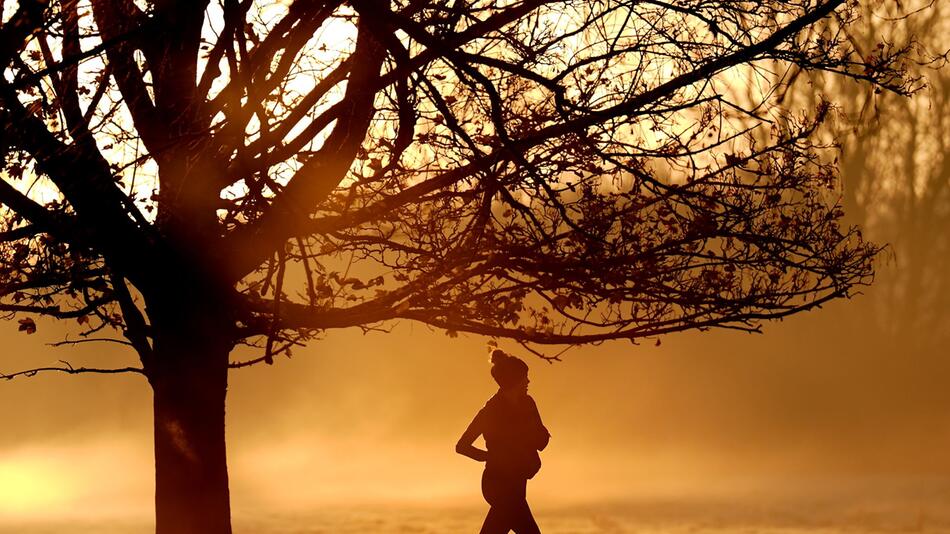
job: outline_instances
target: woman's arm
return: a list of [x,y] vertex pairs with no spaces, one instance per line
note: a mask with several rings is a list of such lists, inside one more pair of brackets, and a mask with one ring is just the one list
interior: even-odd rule
[[550,433],[544,425],[542,421],[538,410],[536,404],[533,399],[529,397],[536,425],[535,429],[535,447],[538,451],[542,451],[548,445],[550,438]]
[[473,445],[474,441],[482,434],[482,411],[478,413],[460,438],[456,446],[456,452],[480,462],[487,461],[487,451],[478,448]]

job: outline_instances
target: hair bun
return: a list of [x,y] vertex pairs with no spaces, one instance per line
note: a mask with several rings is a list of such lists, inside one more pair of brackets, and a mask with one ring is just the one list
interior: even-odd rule
[[510,357],[509,355],[502,350],[496,348],[491,352],[490,360],[492,364],[497,364],[501,362]]
[[500,349],[494,349],[491,354],[491,375],[501,388],[518,386],[527,376],[529,370],[527,364],[517,357],[507,353]]

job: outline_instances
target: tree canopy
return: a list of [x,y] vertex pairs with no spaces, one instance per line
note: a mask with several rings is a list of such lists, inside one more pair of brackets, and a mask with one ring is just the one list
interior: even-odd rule
[[75,319],[91,332],[114,327],[146,358],[151,349],[150,299],[168,291],[168,279],[209,288],[228,305],[234,342],[261,343],[264,361],[328,328],[377,326],[393,319],[416,320],[448,331],[511,338],[526,344],[571,344],[621,338],[634,340],[689,328],[725,327],[756,330],[760,322],[810,308],[869,282],[876,247],[841,225],[840,190],[830,141],[816,132],[836,107],[825,99],[809,110],[781,106],[791,68],[832,72],[884,90],[910,95],[919,85],[906,65],[915,43],[881,43],[871,52],[858,50],[846,40],[857,6],[844,0],[779,2],[548,1],[154,2],[65,0],[22,3],[4,19],[0,95],[5,163],[0,198],[3,204],[2,310],[18,316],[22,330],[34,330],[33,314]]

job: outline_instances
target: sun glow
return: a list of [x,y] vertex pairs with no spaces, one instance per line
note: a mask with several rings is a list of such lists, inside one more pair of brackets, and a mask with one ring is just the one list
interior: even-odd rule
[[6,521],[40,521],[96,518],[147,517],[150,509],[153,486],[149,473],[130,466],[150,465],[151,453],[141,444],[112,438],[112,442],[88,441],[58,445],[32,445],[0,452],[0,526]]
[[44,455],[34,451],[30,453],[14,454],[0,459],[0,517],[13,516],[34,516],[41,512],[45,515],[53,511],[70,506],[78,493],[70,471],[65,471]]

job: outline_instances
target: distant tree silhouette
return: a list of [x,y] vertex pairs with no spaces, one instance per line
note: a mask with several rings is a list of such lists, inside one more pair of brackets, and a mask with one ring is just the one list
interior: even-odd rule
[[[876,275],[875,290],[871,292],[871,316],[848,315],[860,329],[871,319],[884,337],[901,344],[901,351],[939,354],[950,339],[950,282],[944,260],[950,252],[950,145],[950,70],[943,68],[949,60],[945,36],[950,32],[950,12],[946,5],[926,0],[903,2],[872,2],[861,5],[862,23],[847,27],[848,40],[861,56],[873,55],[897,42],[912,42],[931,58],[914,68],[927,74],[926,89],[916,98],[908,99],[822,72],[795,70],[781,98],[787,105],[816,106],[824,94],[834,94],[840,103],[836,119],[825,127],[841,139],[840,164],[844,182],[842,202],[848,220],[858,222],[867,235],[888,243],[890,250],[885,259],[897,262]],[[901,20],[899,27],[892,21]]]
[[[44,367],[3,375],[9,378],[41,371],[142,373],[154,391],[157,533],[230,533],[224,418],[228,369],[273,361],[330,328],[375,328],[395,320],[415,320],[443,330],[512,339],[544,358],[557,358],[539,347],[625,339],[636,341],[686,329],[727,328],[758,331],[761,321],[807,310],[870,282],[877,247],[838,223],[842,215],[836,170],[815,130],[834,108],[828,100],[800,109],[776,100],[792,68],[825,72],[906,96],[921,85],[906,69],[914,43],[895,43],[860,55],[841,30],[856,22],[857,4],[843,0],[762,1],[433,0],[259,1],[24,0],[5,9],[0,34],[3,178],[0,182],[0,309],[31,334],[40,315],[78,322],[87,341],[119,331],[142,365],[119,369]],[[238,343],[261,348],[259,357],[241,363],[228,357]]]
[[[928,73],[927,88],[919,98],[905,99],[828,81],[836,86],[853,102],[852,120],[840,125],[848,130],[841,162],[842,169],[847,171],[844,204],[850,218],[860,223],[867,233],[887,242],[895,264],[883,272],[873,293],[875,326],[906,350],[939,357],[950,340],[950,276],[946,267],[950,252],[950,92],[950,69],[940,68]],[[902,31],[911,35],[925,48],[944,55],[930,65],[940,67],[946,65],[947,37],[950,28],[950,6],[940,3],[903,25]],[[927,3],[919,0],[915,5],[889,6],[889,17],[873,17],[852,31],[852,39],[870,51],[878,45],[883,23]],[[934,387],[944,390],[934,379]]]

